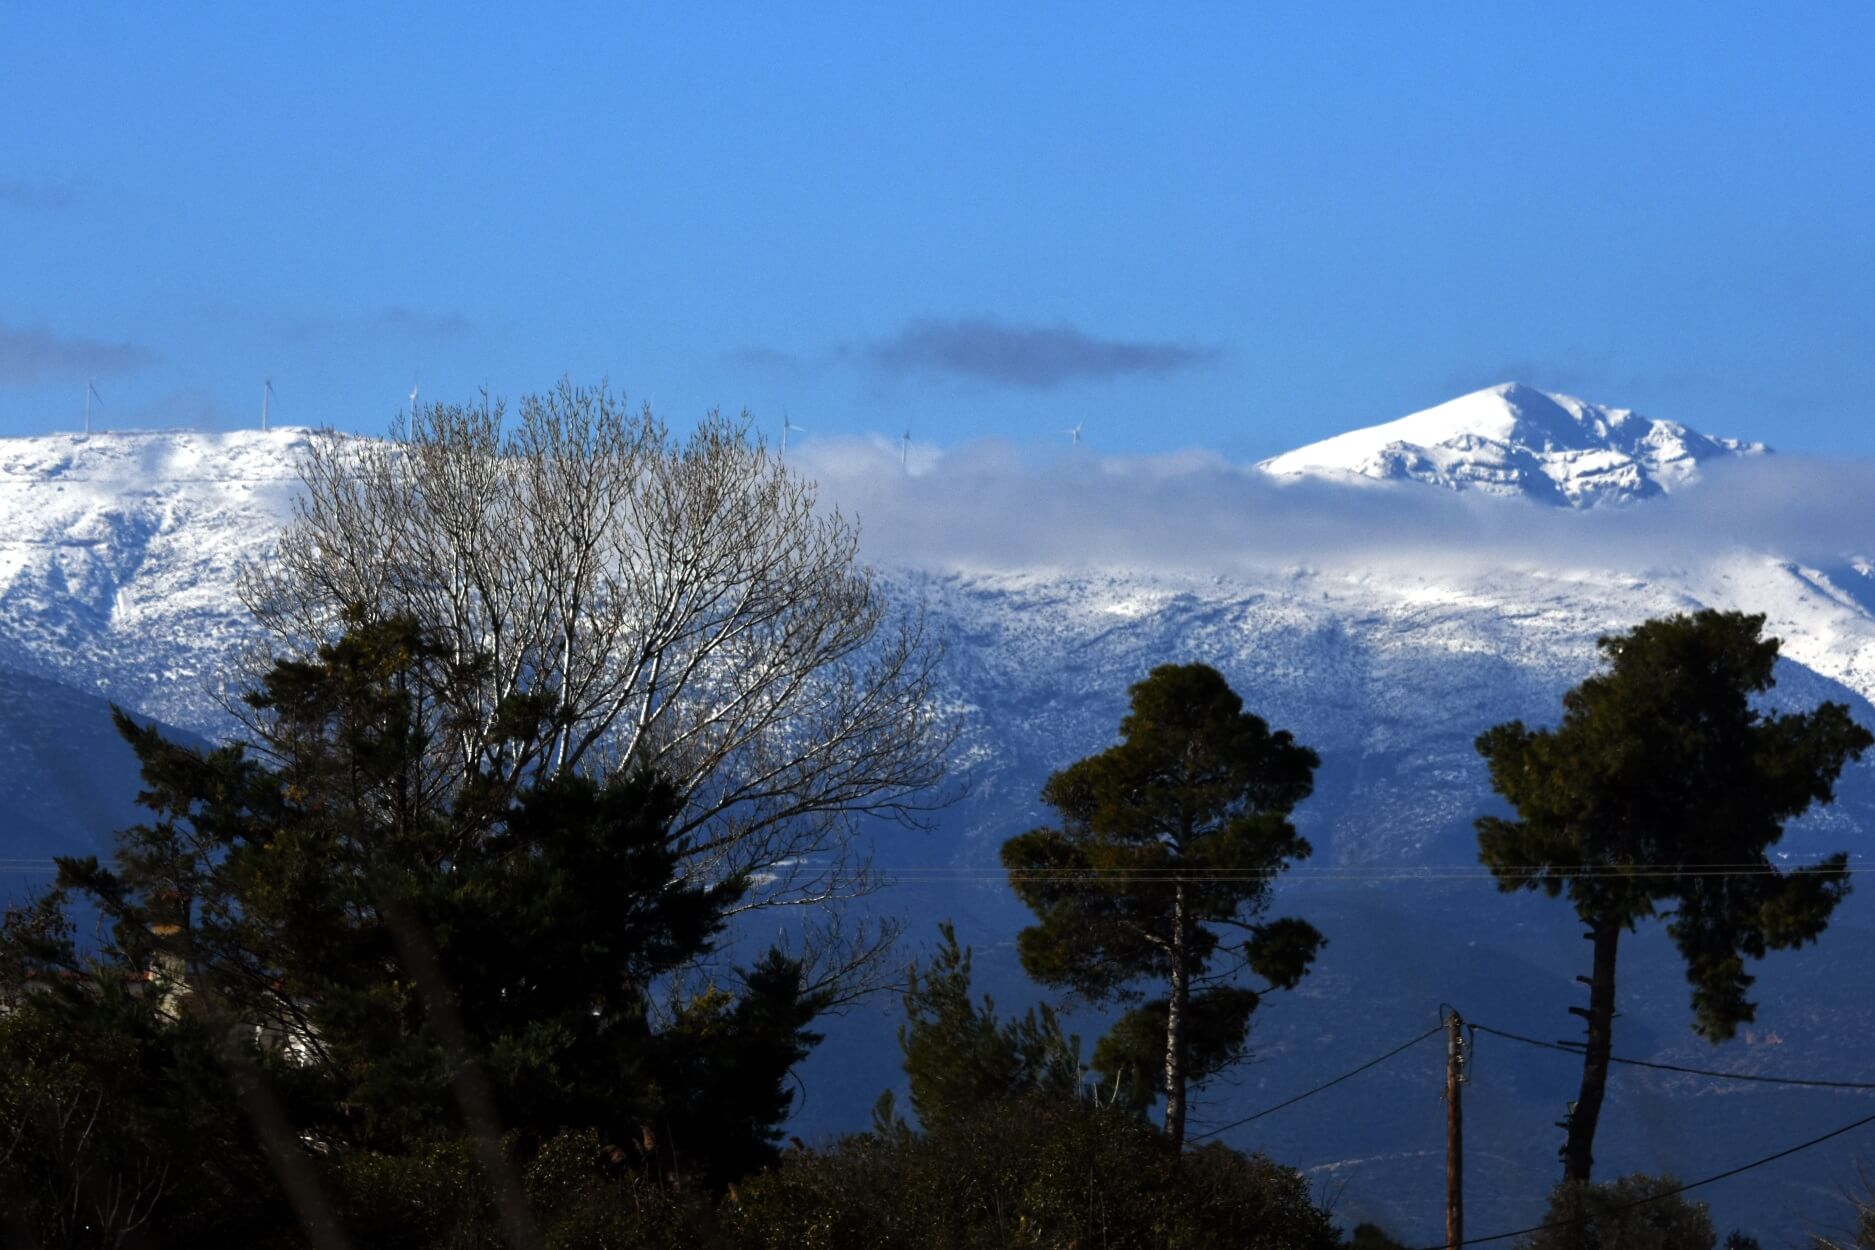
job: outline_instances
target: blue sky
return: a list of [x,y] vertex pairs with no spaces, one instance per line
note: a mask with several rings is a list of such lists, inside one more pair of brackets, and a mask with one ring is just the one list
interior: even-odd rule
[[0,433],[73,428],[88,375],[103,398],[100,424],[229,426],[257,421],[262,378],[274,379],[278,420],[381,431],[419,376],[426,399],[508,394],[602,376],[682,424],[712,406],[752,409],[772,433],[785,411],[813,437],[874,432],[950,445],[991,436],[1044,447],[1079,420],[1102,451],[1211,448],[1235,459],[1261,456],[1512,377],[1801,452],[1875,453],[1875,92],[1867,87],[1875,8],[1630,5],[1028,6],[17,5],[0,7]]

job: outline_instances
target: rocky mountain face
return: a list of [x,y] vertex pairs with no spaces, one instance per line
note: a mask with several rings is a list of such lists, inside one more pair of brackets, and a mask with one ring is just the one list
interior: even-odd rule
[[1697,479],[1700,464],[1719,458],[1765,453],[1764,445],[1706,436],[1675,422],[1651,419],[1626,409],[1609,408],[1513,382],[1472,393],[1390,422],[1345,433],[1265,460],[1260,467],[1273,475],[1418,482],[1456,490],[1525,497],[1559,506],[1578,507],[1635,500],[1676,490]]
[[[1875,725],[1875,615],[1866,562],[1816,567],[1767,551],[1738,551],[1675,567],[1561,571],[1467,566],[1278,568],[1210,577],[1133,568],[958,570],[910,564],[882,571],[895,596],[923,607],[948,648],[948,701],[964,731],[953,771],[961,796],[930,832],[878,831],[878,861],[899,879],[870,904],[905,919],[913,953],[947,916],[977,949],[980,986],[1010,1009],[1038,997],[1016,967],[1012,937],[1026,920],[996,870],[999,843],[1042,819],[1037,790],[1049,771],[1112,741],[1128,687],[1157,662],[1203,660],[1217,666],[1258,713],[1323,754],[1316,794],[1298,813],[1316,854],[1285,881],[1277,904],[1321,926],[1331,945],[1301,990],[1271,1003],[1257,1027],[1255,1061],[1199,1098],[1194,1132],[1225,1124],[1372,1058],[1433,1025],[1441,1001],[1498,1027],[1546,1039],[1574,1036],[1584,950],[1565,906],[1534,895],[1501,896],[1476,869],[1470,821],[1494,805],[1472,739],[1500,720],[1554,721],[1562,692],[1594,668],[1596,637],[1662,613],[1711,606],[1762,611],[1787,646],[1775,700],[1793,706],[1838,698]],[[0,674],[11,716],[0,716],[0,782],[37,785],[36,815],[0,825],[0,890],[20,891],[47,855],[107,842],[135,788],[125,760],[110,754],[105,699],[208,736],[226,729],[215,685],[249,628],[231,587],[241,561],[266,559],[270,537],[290,511],[301,431],[74,435],[0,441]],[[1520,386],[1505,386],[1272,459],[1265,472],[1523,496],[1569,507],[1625,502],[1691,486],[1702,464],[1763,449]],[[1663,935],[1643,931],[1625,946],[1616,1052],[1697,1066],[1874,1079],[1865,1042],[1875,1024],[1875,906],[1856,896],[1817,948],[1766,962],[1760,1020],[1746,1036],[1715,1050],[1691,1035],[1685,987]],[[1297,1108],[1222,1133],[1312,1171],[1351,1221],[1376,1217],[1410,1240],[1437,1240],[1441,1165],[1440,1055],[1431,1043]],[[1867,1113],[1865,1100],[1843,1092],[1777,1090],[1626,1070],[1616,1074],[1598,1167],[1708,1174]],[[1532,1224],[1556,1175],[1557,1120],[1578,1073],[1570,1056],[1485,1041],[1469,1103],[1474,1233]],[[803,1136],[857,1127],[898,1070],[889,1001],[839,1019],[804,1073]],[[1799,1168],[1711,1195],[1721,1221],[1750,1224],[1769,1243],[1792,1230],[1790,1211],[1833,1212],[1842,1175]],[[1875,817],[1875,762],[1846,777],[1838,802],[1786,838],[1792,863],[1841,848],[1868,865]],[[1090,1052],[1099,1018],[1075,1015]]]
[[272,536],[288,516],[298,483],[294,460],[307,435],[302,429],[213,433],[191,431],[129,432],[0,439],[0,666],[9,665],[173,723],[213,733],[226,724],[213,697],[218,673],[247,637],[247,621],[234,593],[235,572],[243,560],[264,559]]

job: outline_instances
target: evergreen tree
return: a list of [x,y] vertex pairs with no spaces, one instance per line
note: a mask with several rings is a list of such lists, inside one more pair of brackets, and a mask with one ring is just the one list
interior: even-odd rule
[[948,1127],[995,1102],[1022,1097],[1073,1098],[1079,1083],[1078,1040],[1065,1035],[1054,1012],[1045,1004],[1007,1022],[997,1016],[993,1000],[987,994],[978,1002],[971,999],[971,952],[958,944],[952,923],[939,924],[943,944],[922,971],[913,966],[902,1001],[906,1019],[898,1032],[913,1110],[927,1131]]
[[1752,701],[1773,685],[1779,641],[1761,636],[1764,617],[1709,611],[1649,621],[1598,643],[1609,666],[1565,695],[1563,720],[1555,730],[1529,730],[1520,721],[1498,725],[1476,740],[1496,790],[1516,808],[1517,820],[1486,816],[1477,821],[1480,853],[1504,890],[1543,889],[1553,898],[1566,891],[1593,947],[1589,1006],[1569,1009],[1587,1020],[1583,1077],[1564,1145],[1565,1179],[1587,1182],[1612,1045],[1619,935],[1656,915],[1668,915],[1667,931],[1684,958],[1698,1033],[1717,1043],[1754,1017],[1744,959],[1816,940],[1850,885],[1845,855],[1783,873],[1767,855],[1788,821],[1831,796],[1842,767],[1875,742],[1841,704],[1827,702],[1805,713],[1765,714]]
[[1331,1250],[1343,1244],[1328,1212],[1315,1202],[1308,1177],[1257,1154],[1244,1155],[1213,1142],[1176,1156],[1165,1149],[1163,1135],[1137,1118],[1079,1101],[1022,1098],[989,1102],[974,1113],[927,1132],[851,1136],[823,1150],[790,1150],[779,1164],[739,1187],[739,1200],[723,1210],[727,1245],[777,1250],[983,1250],[1006,1247],[1130,1250]]
[[[198,1019],[168,1017],[161,1001],[116,967],[96,966],[44,979],[35,989],[9,996],[19,983],[0,986],[0,1245],[77,1248],[151,1244],[258,1245],[280,1227],[285,1198],[260,1146],[224,1057],[224,1040]],[[0,948],[22,935],[0,933]]]
[[[1521,1250],[1715,1250],[1719,1240],[1705,1204],[1670,1192],[1680,1186],[1676,1177],[1633,1174],[1601,1185],[1567,1180],[1552,1191],[1542,1230],[1516,1243]],[[1736,1233],[1727,1243],[1729,1249],[1739,1239]]]
[[[1019,935],[1020,956],[1030,976],[1096,1000],[1138,1001],[1142,981],[1164,985],[1167,994],[1131,1009],[1095,1056],[1097,1068],[1124,1081],[1125,1065],[1150,1065],[1145,1049],[1156,1048],[1165,1100],[1165,1132],[1176,1151],[1184,1142],[1187,1084],[1201,1081],[1241,1055],[1252,1012],[1268,989],[1293,987],[1307,972],[1323,938],[1299,918],[1262,920],[1276,875],[1311,851],[1288,820],[1293,807],[1310,794],[1318,756],[1249,712],[1215,669],[1201,664],[1160,666],[1130,689],[1131,711],[1120,723],[1121,742],[1051,775],[1042,792],[1060,823],[1010,839],[1001,852],[1012,886],[1040,921]],[[1253,989],[1235,980],[1246,968],[1265,982]]]
[[[770,1158],[792,1099],[788,1071],[817,1039],[807,1027],[824,1002],[804,986],[800,964],[774,953],[743,976],[740,990],[713,989],[666,1003],[674,973],[710,953],[727,911],[744,895],[738,878],[698,883],[677,870],[688,844],[669,830],[680,800],[662,777],[640,770],[597,781],[568,771],[518,785],[438,765],[437,722],[419,702],[442,668],[477,663],[434,643],[409,619],[361,619],[312,661],[276,664],[250,696],[259,741],[200,753],[119,718],[142,763],[152,821],[123,833],[114,870],[90,860],[61,863],[62,884],[85,892],[114,924],[111,958],[126,967],[157,969],[161,995],[181,1015],[246,1025],[296,1061],[280,1074],[298,1138],[332,1150],[406,1151],[463,1131],[490,1148],[499,1138],[524,1153],[563,1130],[587,1128],[656,1169],[722,1182]],[[499,709],[500,735],[532,741],[552,708],[518,698]]]

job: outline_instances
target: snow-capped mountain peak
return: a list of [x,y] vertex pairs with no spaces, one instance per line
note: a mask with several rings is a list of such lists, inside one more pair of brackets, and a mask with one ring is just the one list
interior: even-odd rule
[[1766,452],[1764,444],[1707,436],[1685,426],[1511,382],[1477,391],[1387,423],[1348,432],[1274,457],[1258,467],[1278,477],[1358,478],[1420,482],[1452,489],[1525,497],[1572,508],[1667,493],[1697,478],[1700,463],[1722,457]]

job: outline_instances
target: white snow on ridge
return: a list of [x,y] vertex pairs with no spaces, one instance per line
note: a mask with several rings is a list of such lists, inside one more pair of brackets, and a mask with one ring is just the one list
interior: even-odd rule
[[1572,508],[1666,493],[1697,478],[1699,463],[1719,457],[1765,453],[1765,445],[1703,435],[1676,422],[1650,419],[1626,409],[1604,407],[1514,382],[1474,392],[1391,422],[1341,434],[1266,460],[1258,466],[1275,477],[1325,477],[1346,480],[1413,481],[1455,489],[1525,497]]
[[299,488],[295,462],[307,439],[305,429],[282,428],[266,431],[138,431],[0,439],[0,664],[45,676],[187,727],[208,728],[216,722],[207,684],[248,636],[246,618],[232,590],[240,562],[264,557]]
[[[1109,734],[1124,688],[1157,662],[1202,658],[1222,667],[1254,706],[1325,746],[1377,759],[1456,732],[1441,768],[1469,758],[1469,734],[1494,717],[1554,715],[1554,696],[1594,666],[1593,638],[1662,612],[1709,606],[1765,611],[1795,664],[1875,700],[1875,579],[1868,566],[1808,567],[1767,552],[1737,553],[1684,568],[1539,570],[1492,565],[1296,568],[1239,566],[1213,577],[1138,566],[965,573],[902,562],[885,579],[893,594],[931,609],[949,650],[950,705],[975,709],[974,759],[1092,749]],[[0,667],[47,677],[208,735],[227,728],[210,690],[253,631],[233,591],[241,563],[263,559],[292,506],[305,430],[210,433],[180,431],[0,439]],[[1577,463],[1597,464],[1621,438],[1653,450],[1671,481],[1673,466],[1711,453],[1683,428],[1512,387],[1471,395],[1395,424],[1414,437],[1451,444],[1458,433],[1504,446],[1577,444]],[[1344,447],[1374,444],[1375,431],[1356,431]]]
[[[1492,801],[1474,736],[1506,718],[1554,724],[1562,692],[1596,667],[1595,638],[1657,615],[1709,606],[1763,612],[1784,645],[1777,706],[1847,698],[1864,724],[1875,720],[1875,562],[1853,556],[1794,558],[1773,538],[1744,551],[1726,539],[1668,550],[1569,542],[1567,559],[1503,542],[1468,548],[1465,529],[1442,529],[1404,559],[1273,556],[1165,566],[1151,546],[1076,568],[1035,562],[964,572],[913,542],[880,573],[887,594],[925,617],[946,650],[938,701],[962,732],[952,771],[961,793],[938,835],[880,838],[880,868],[907,875],[902,892],[879,899],[923,934],[940,915],[975,921],[979,968],[1015,984],[1012,907],[997,867],[1000,842],[1045,818],[1036,793],[1050,769],[1111,743],[1128,687],[1157,663],[1203,661],[1218,666],[1255,712],[1323,754],[1319,787],[1297,816],[1321,873],[1284,887],[1332,942],[1298,1004],[1259,1023],[1258,1052],[1283,1060],[1205,1107],[1219,1121],[1334,1073],[1346,1053],[1372,1053],[1435,1001],[1485,1001],[1535,1020],[1567,998],[1580,947],[1564,911],[1449,882],[1436,869],[1475,862],[1474,818]],[[233,592],[237,569],[267,556],[293,504],[304,430],[0,438],[0,692],[12,698],[0,765],[25,778],[0,841],[10,855],[43,856],[122,825],[122,815],[82,802],[112,785],[127,804],[131,768],[89,693],[209,736],[230,727],[209,691],[254,629]],[[1564,506],[1662,493],[1688,482],[1705,459],[1756,450],[1615,410],[1504,387],[1278,458],[1264,467],[1371,487],[1348,509],[1339,490],[1248,492],[1255,522],[1276,494],[1321,496],[1311,507],[1384,528],[1449,503],[1479,523],[1541,514],[1543,534],[1628,531],[1635,516],[1529,509],[1490,496],[1536,496]],[[1840,992],[1856,931],[1840,920],[1810,981],[1767,975],[1762,1020],[1804,1043],[1821,1068],[1855,1062],[1868,1034],[1868,994]],[[1413,1191],[1413,1152],[1348,1159],[1349,1146],[1306,1119],[1275,1124],[1265,1145],[1280,1158],[1342,1160],[1323,1166],[1379,1195]],[[1875,759],[1845,775],[1837,805],[1792,830],[1782,849],[1798,862],[1841,849],[1865,858],[1875,824]],[[838,1109],[871,1055],[893,1055],[889,1026],[859,1014],[816,1058],[831,1091],[803,1133],[864,1122],[865,1104]],[[1641,1036],[1686,1037],[1678,967],[1637,960],[1625,1006]],[[1703,1098],[1687,1139],[1729,1141],[1780,1107]],[[1553,1160],[1548,1140],[1533,1139],[1492,1158],[1505,1192],[1536,1193]],[[1645,1101],[1610,1105],[1615,1140],[1642,1143],[1613,1164],[1653,1167]],[[1419,1086],[1398,1069],[1375,1133],[1407,1137]],[[1499,1106],[1503,1139],[1551,1117],[1540,1092]],[[1384,488],[1389,475],[1483,494],[1466,503]],[[1453,944],[1429,914],[1503,941]],[[113,774],[54,766],[79,754],[117,760]],[[996,509],[1009,525],[1040,526],[1049,514]],[[1134,487],[1117,475],[1099,482],[1107,505]],[[1399,1229],[1420,1218],[1404,1208],[1375,1212]],[[1143,524],[1169,524],[1150,510],[1128,509]],[[1717,1165],[1679,1156],[1681,1171]],[[1492,1226],[1512,1226],[1501,1203]]]

